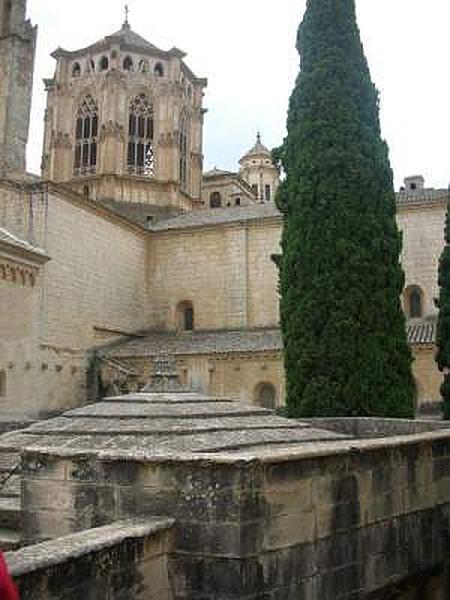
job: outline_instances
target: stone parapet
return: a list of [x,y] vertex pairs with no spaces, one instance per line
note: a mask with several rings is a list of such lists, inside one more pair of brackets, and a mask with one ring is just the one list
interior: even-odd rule
[[168,577],[168,554],[171,550],[173,542],[172,531],[173,521],[169,519],[156,519],[146,518],[121,521],[111,525],[82,532],[25,548],[16,552],[7,553],[6,558],[12,575],[18,587],[22,600],[54,600],[62,598],[69,600],[108,598],[112,600],[171,600]]

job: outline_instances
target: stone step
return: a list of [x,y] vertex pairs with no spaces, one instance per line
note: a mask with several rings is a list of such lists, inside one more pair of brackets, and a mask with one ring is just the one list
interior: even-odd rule
[[20,498],[0,498],[0,529],[3,528],[9,529],[20,530],[22,524]]
[[7,551],[13,551],[19,549],[21,546],[21,538],[20,534],[16,531],[11,529],[0,529],[0,550],[4,552]]
[[[0,498],[5,497],[15,497],[19,498],[21,494],[21,475],[13,475],[2,485],[2,476],[0,473]],[[3,478],[7,475],[4,475],[3,477]]]
[[16,467],[20,462],[20,453],[16,452],[7,451],[1,452],[0,450],[0,474],[3,472],[8,472],[12,469]]

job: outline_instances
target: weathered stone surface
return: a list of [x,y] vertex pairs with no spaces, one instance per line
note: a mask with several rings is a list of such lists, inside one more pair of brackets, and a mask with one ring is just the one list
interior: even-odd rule
[[144,518],[130,520],[72,535],[26,548],[6,555],[10,570],[18,586],[22,600],[62,600],[72,600],[109,598],[113,600],[171,600],[168,576],[168,555],[173,548],[172,520]]

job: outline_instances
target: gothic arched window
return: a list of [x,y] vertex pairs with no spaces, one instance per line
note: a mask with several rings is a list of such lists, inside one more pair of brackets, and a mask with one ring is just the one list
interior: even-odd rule
[[153,143],[154,137],[154,116],[153,107],[145,94],[140,94],[133,99],[130,105],[129,118],[128,143],[127,164],[129,173],[142,175],[150,177],[154,176],[155,170],[154,147]]
[[96,172],[97,160],[98,115],[98,107],[96,101],[90,94],[86,94],[81,100],[77,111],[75,133],[75,146],[74,169],[75,175],[79,175],[92,174]]
[[186,114],[183,112],[180,119],[179,136],[179,180],[181,189],[185,190],[188,188],[189,176],[189,162],[188,158],[189,154],[189,145],[188,134],[189,126]]

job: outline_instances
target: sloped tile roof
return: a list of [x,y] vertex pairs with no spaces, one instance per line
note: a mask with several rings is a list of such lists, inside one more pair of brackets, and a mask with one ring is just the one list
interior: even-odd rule
[[278,210],[274,202],[269,203],[225,208],[199,210],[191,212],[169,219],[158,222],[150,231],[165,231],[192,228],[203,226],[211,226],[244,221],[249,221],[274,217],[281,218],[281,214]]
[[425,202],[436,202],[444,200],[445,201],[449,199],[450,197],[449,191],[444,189],[437,189],[428,188],[420,190],[412,191],[403,190],[397,193],[397,205],[414,204],[419,204]]
[[150,333],[146,336],[117,346],[104,352],[108,357],[119,358],[142,356],[154,356],[164,352],[174,356],[183,355],[217,354],[277,351],[281,350],[281,334],[278,328],[225,331],[184,332],[180,334],[170,333]]
[[45,258],[46,254],[44,250],[28,242],[17,237],[10,232],[5,229],[0,227],[0,242],[3,242],[17,249],[24,250],[40,255]]

